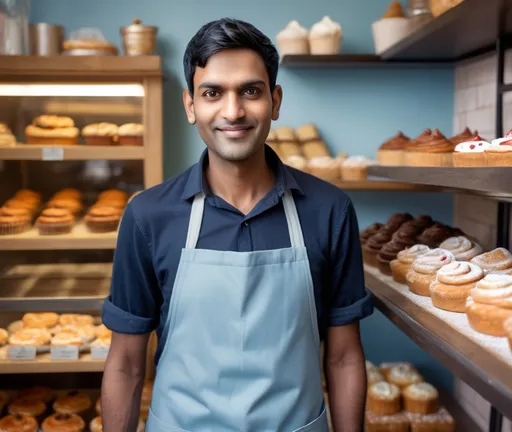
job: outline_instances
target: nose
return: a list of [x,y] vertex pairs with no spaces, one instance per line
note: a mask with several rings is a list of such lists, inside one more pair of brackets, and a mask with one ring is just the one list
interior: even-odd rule
[[222,110],[221,114],[223,118],[231,122],[234,122],[245,116],[245,112],[242,99],[236,92],[229,92],[223,100]]

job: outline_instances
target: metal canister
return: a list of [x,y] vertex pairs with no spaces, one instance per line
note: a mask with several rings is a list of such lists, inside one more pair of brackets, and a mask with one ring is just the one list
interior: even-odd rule
[[125,55],[130,56],[150,55],[154,53],[156,48],[156,40],[158,29],[157,27],[143,25],[141,19],[134,19],[132,24],[121,28],[121,33],[123,41],[123,49]]
[[46,56],[59,55],[62,49],[62,44],[64,37],[64,29],[62,26],[45,23],[39,23],[35,24],[30,24],[30,55]]

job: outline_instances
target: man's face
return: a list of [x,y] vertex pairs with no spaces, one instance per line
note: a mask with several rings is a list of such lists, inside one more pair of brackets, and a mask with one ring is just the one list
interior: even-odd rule
[[262,150],[270,129],[271,120],[277,120],[282,96],[282,89],[278,86],[270,93],[269,78],[263,61],[257,53],[247,49],[230,49],[220,51],[209,58],[205,68],[196,68],[194,79],[194,95],[192,99],[187,89],[184,93],[184,102],[189,122],[197,125],[198,130],[209,150],[222,159],[230,162],[245,161]]

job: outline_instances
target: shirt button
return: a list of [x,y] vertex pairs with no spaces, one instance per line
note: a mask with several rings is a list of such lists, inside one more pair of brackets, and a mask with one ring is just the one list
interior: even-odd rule
[[250,224],[246,221],[245,223],[244,221],[245,226],[248,227],[249,225]]

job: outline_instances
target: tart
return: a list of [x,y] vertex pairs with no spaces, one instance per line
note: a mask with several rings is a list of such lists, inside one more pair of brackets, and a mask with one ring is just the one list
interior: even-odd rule
[[491,144],[485,151],[487,155],[487,166],[512,166],[512,129],[503,138],[499,138],[492,141]]
[[400,130],[396,135],[386,141],[381,145],[377,151],[377,159],[381,165],[394,166],[398,166],[403,165],[404,161],[404,149],[406,144],[410,142],[410,138],[404,135]]
[[45,328],[47,329],[55,327],[59,321],[59,314],[52,312],[33,312],[31,313],[25,313],[22,318],[23,324],[25,328]]
[[403,391],[404,408],[407,412],[422,414],[432,414],[437,412],[439,408],[438,405],[438,392],[436,388],[430,384],[423,382],[419,382],[406,387]]
[[453,165],[456,167],[480,167],[487,166],[488,156],[487,149],[492,145],[483,139],[478,134],[467,141],[464,141],[456,145],[453,155]]
[[77,391],[72,391],[60,397],[53,403],[53,408],[56,413],[67,414],[79,414],[84,412],[88,410],[91,406],[91,400],[89,396],[85,393]]
[[367,393],[367,410],[377,415],[390,415],[398,413],[401,409],[401,396],[399,387],[391,383],[381,381],[370,386]]
[[11,414],[4,417],[0,420],[0,432],[38,432],[38,425],[37,421],[34,416],[30,415],[22,414]]
[[453,144],[436,128],[428,138],[428,139],[415,140],[414,146],[405,147],[404,160],[405,165],[414,166],[430,166],[434,167],[439,166],[453,166],[452,160]]
[[78,415],[74,414],[60,413],[56,413],[46,418],[42,423],[41,428],[41,432],[58,432],[62,431],[71,432],[83,432],[85,428],[85,423],[83,419]]
[[482,246],[463,236],[456,237],[451,237],[441,243],[439,247],[446,250],[451,251],[457,261],[469,261],[473,258],[481,254],[482,254],[483,250]]
[[286,27],[277,34],[276,38],[279,49],[281,55],[294,54],[309,54],[309,39],[308,41],[309,32],[306,28],[302,27],[298,21],[293,20],[288,23]]
[[59,318],[59,323],[61,326],[74,325],[92,325],[94,322],[94,318],[92,315],[82,314],[61,314]]
[[309,42],[311,54],[336,54],[340,52],[342,36],[342,28],[339,24],[331,20],[328,16],[324,16],[321,21],[318,22],[313,25],[309,33]]
[[437,308],[455,312],[465,312],[467,299],[471,290],[476,286],[477,282],[484,277],[484,271],[474,263],[453,261],[439,269],[437,273],[436,278],[430,285],[430,295],[432,299],[432,304]]
[[33,125],[29,125],[25,128],[25,132],[28,144],[51,145],[73,145],[77,144],[79,132],[78,128],[74,127],[54,129],[43,128]]
[[113,207],[98,205],[90,209],[84,218],[85,223],[89,231],[96,233],[103,233],[116,231],[122,216],[121,211]]
[[119,129],[117,125],[111,123],[104,122],[100,123],[96,123],[90,124],[84,127],[81,132],[83,138],[86,145],[93,146],[109,146],[117,144],[117,138]]
[[431,250],[417,258],[412,264],[411,268],[407,274],[406,277],[407,284],[411,292],[423,296],[430,296],[430,284],[436,280],[436,275],[439,269],[455,260],[451,252],[438,248]]
[[445,408],[441,408],[436,413],[424,415],[423,414],[411,413],[406,412],[405,414],[410,425],[410,432],[429,432],[433,431],[440,432],[455,432],[456,428],[456,424],[453,418]]
[[0,207],[0,235],[13,235],[20,234],[29,230],[30,228],[31,214],[28,209],[18,208]]
[[75,218],[72,213],[64,209],[52,208],[44,209],[41,214],[37,219],[35,225],[41,235],[57,235],[68,234],[71,232],[75,222]]
[[39,400],[33,400],[20,398],[16,398],[9,404],[7,409],[10,414],[23,414],[32,416],[37,417],[43,414],[46,410],[46,405],[43,401]]
[[500,247],[488,252],[478,255],[471,259],[471,262],[477,265],[483,269],[485,274],[491,273],[506,274],[512,274],[512,254],[509,250]]
[[124,146],[143,146],[144,126],[139,123],[126,123],[128,124],[121,125],[118,130],[119,145]]
[[24,390],[19,393],[18,397],[28,400],[37,401],[42,401],[48,403],[52,401],[54,397],[52,389],[50,387],[40,386],[35,386],[37,387],[32,387]]
[[340,165],[339,161],[329,156],[324,157],[320,157],[309,160],[308,165],[308,172],[313,175],[317,177],[327,181],[332,181],[340,179]]
[[388,382],[395,385],[401,389],[408,387],[410,385],[421,382],[424,380],[422,376],[415,368],[411,368],[407,366],[398,365],[391,368],[387,376]]

